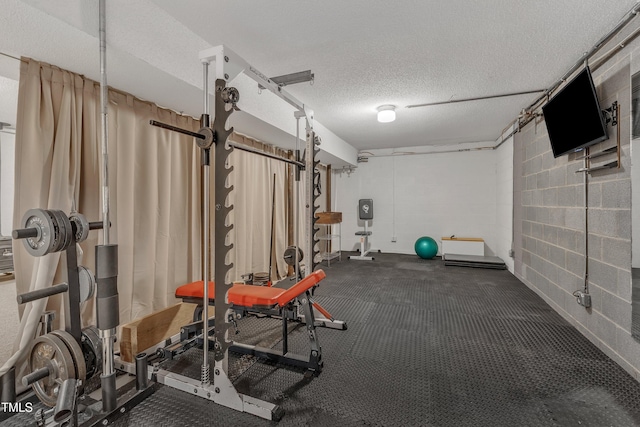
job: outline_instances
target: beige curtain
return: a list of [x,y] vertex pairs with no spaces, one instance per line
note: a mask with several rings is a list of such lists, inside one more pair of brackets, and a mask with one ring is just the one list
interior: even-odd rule
[[[84,82],[82,78],[54,67],[42,66],[33,60],[21,63],[21,75],[19,87],[18,113],[16,126],[14,224],[18,228],[22,216],[28,209],[37,207],[70,211],[78,196],[80,142],[82,137],[83,96]],[[14,264],[17,293],[48,287],[62,281],[59,272],[60,253],[40,258],[31,258],[21,245],[14,245]],[[20,307],[21,319],[20,332],[14,346],[15,353],[0,370],[2,374],[23,357],[31,342],[40,316],[45,307],[46,300],[40,300]],[[60,297],[51,297],[50,304],[61,308]]]
[[[234,245],[229,258],[234,265],[231,274],[231,280],[236,281],[241,280],[241,275],[249,273],[268,272],[270,259],[271,236],[273,233],[272,280],[277,280],[287,275],[287,268],[283,255],[287,242],[287,224],[285,196],[286,190],[286,163],[236,149],[230,155],[230,163],[234,168],[229,181],[235,188],[229,198],[234,207],[230,216],[234,226],[231,236]],[[275,220],[272,228],[273,185],[275,174]]]
[[119,287],[121,324],[177,302],[174,296],[175,288],[187,282],[200,279],[200,160],[199,151],[192,138],[149,125],[151,119],[194,131],[199,130],[199,123],[192,118],[179,115],[128,95],[113,92],[110,96],[113,112],[110,116],[110,182],[114,230],[119,248]]
[[[120,318],[123,323],[176,302],[173,293],[177,286],[199,278],[200,228],[200,169],[199,152],[191,138],[150,126],[149,120],[154,119],[193,130],[200,128],[198,122],[115,91],[109,91],[109,172],[111,200],[112,243],[119,244],[119,270]],[[78,75],[26,58],[21,65],[16,131],[14,227],[19,227],[24,213],[31,208],[59,209],[67,213],[76,210],[86,215],[90,221],[100,220],[100,108],[99,85]],[[64,281],[60,252],[35,259],[20,244],[16,244],[14,254],[17,293],[22,293]],[[21,330],[14,346],[15,354],[0,370],[1,375],[22,357],[28,348],[47,300],[41,300],[21,307]],[[94,231],[81,246],[81,263],[93,270],[94,247],[101,242],[101,232]],[[58,311],[58,327],[64,324],[63,297],[50,297],[46,307]],[[93,303],[89,302],[83,307],[85,324],[92,323]]]

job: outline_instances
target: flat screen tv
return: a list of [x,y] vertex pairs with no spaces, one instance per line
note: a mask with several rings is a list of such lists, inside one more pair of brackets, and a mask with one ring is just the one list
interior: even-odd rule
[[571,152],[579,151],[589,146],[605,140],[608,138],[604,117],[600,107],[589,67],[585,67],[576,77],[569,82],[552,98],[542,107],[544,117],[554,157],[558,157]]

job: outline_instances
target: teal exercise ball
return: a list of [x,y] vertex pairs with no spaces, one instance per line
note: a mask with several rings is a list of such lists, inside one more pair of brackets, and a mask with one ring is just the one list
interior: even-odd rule
[[433,238],[427,236],[423,236],[416,240],[414,248],[416,253],[420,258],[425,259],[431,259],[436,256],[438,250],[438,246],[436,242]]

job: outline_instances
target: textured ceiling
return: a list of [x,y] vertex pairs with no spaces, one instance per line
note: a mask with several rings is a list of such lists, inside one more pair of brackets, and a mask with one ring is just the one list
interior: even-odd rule
[[[217,0],[108,0],[107,5],[107,30],[110,84],[173,109],[198,116],[201,108],[201,67],[197,60],[199,50],[219,44],[227,45],[264,73],[273,76],[309,69],[315,73],[315,83],[287,87],[289,91],[314,109],[316,119],[354,147],[362,150],[452,143],[495,141],[503,130],[537,95],[531,95],[409,109],[407,105],[546,88],[556,81],[636,4],[636,0],[538,0],[434,1],[327,0],[319,1],[289,0]],[[98,79],[97,0],[3,0],[3,12],[0,16],[0,53],[30,56]],[[397,121],[379,125],[374,117],[377,105],[397,104]]]
[[[219,1],[215,2],[152,0],[210,44],[225,43],[270,74],[277,75],[307,69],[315,71],[315,84],[291,87],[291,92],[310,103],[316,111],[316,118],[348,142],[360,149],[495,140],[503,128],[537,95],[406,110],[407,105],[546,88],[558,79],[636,4],[634,0],[536,0],[446,1],[326,0],[319,2],[292,0],[271,2],[255,1]],[[398,105],[397,121],[390,124],[378,124],[375,119],[375,108],[383,104]]]

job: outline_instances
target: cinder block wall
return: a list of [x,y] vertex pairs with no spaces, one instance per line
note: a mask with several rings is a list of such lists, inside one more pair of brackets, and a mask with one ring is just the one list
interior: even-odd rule
[[[640,346],[631,336],[631,242],[630,113],[632,57],[637,55],[639,43],[637,39],[593,72],[601,107],[606,108],[614,101],[618,101],[620,109],[621,168],[592,173],[588,179],[588,218],[589,286],[593,307],[588,310],[578,304],[572,293],[582,288],[585,263],[584,198],[583,174],[574,172],[583,166],[583,161],[575,158],[581,155],[573,154],[554,159],[543,118],[530,123],[514,138],[514,225],[515,275],[544,298],[547,302],[607,354],[637,378],[640,371]],[[610,139],[591,148],[593,153],[616,143],[616,129],[609,127]],[[621,38],[619,36],[600,52],[605,52]]]

